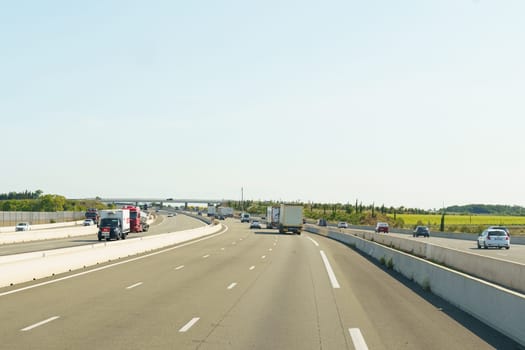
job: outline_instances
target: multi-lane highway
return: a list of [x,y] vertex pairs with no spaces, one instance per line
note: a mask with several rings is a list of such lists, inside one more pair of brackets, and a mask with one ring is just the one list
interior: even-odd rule
[[[469,240],[453,238],[438,237],[432,236],[428,238],[422,237],[412,237],[412,235],[397,233],[389,233],[388,235],[405,239],[416,240],[425,242],[466,252],[478,254],[483,256],[525,264],[525,245],[521,244],[512,244],[512,236],[511,239],[511,246],[510,250],[504,249],[491,248],[487,249],[478,249],[475,240]],[[363,232],[363,230],[345,230],[342,232]]]
[[520,348],[509,339],[410,282],[401,278],[338,242],[319,236],[304,233],[300,236],[279,234],[272,230],[253,230],[233,219],[227,219],[224,230],[213,236],[131,259],[128,263],[106,264],[77,276],[45,284],[40,281],[17,293],[15,288],[0,289],[0,314],[4,320],[0,326],[0,348],[13,349],[433,349],[515,349]]
[[[72,247],[86,245],[98,244],[97,229],[94,225],[90,227],[81,227],[89,234],[65,238],[53,239],[30,241],[21,243],[3,244],[0,245],[0,256],[5,255],[17,254],[30,252]],[[184,215],[179,215],[172,217],[168,217],[164,215],[159,215],[148,231],[141,233],[130,233],[126,239],[133,239],[163,233],[181,231],[204,226],[203,222],[196,220]],[[54,229],[53,232],[63,231],[62,236],[67,237],[70,230],[78,230],[79,228],[75,226]],[[46,230],[41,230],[42,237],[46,237]],[[25,232],[19,232],[15,234],[23,235]]]

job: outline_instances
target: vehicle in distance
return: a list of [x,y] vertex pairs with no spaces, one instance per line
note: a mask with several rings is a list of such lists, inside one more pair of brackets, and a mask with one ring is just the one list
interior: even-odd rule
[[413,237],[418,237],[420,236],[429,237],[430,231],[429,233],[429,228],[426,226],[417,226],[413,232]]
[[217,215],[217,219],[220,220],[225,220],[225,216],[223,215],[219,215],[221,214]]
[[15,231],[27,231],[31,229],[31,226],[26,222],[19,222],[15,227]]
[[92,219],[94,223],[98,225],[100,217],[98,210],[95,208],[88,208],[85,213],[85,219]]
[[240,221],[241,219],[241,223],[248,222],[250,222],[250,214],[246,213],[242,213],[241,216]]
[[173,217],[174,215],[174,213],[170,213],[166,216],[169,217]]
[[503,248],[510,249],[510,237],[507,232],[501,229],[486,229],[479,235],[477,241],[477,245],[478,249],[483,248],[487,249],[490,247],[495,247],[500,249]]
[[381,233],[381,232],[385,233],[389,233],[389,227],[388,223],[384,222],[378,222],[376,226],[375,231],[377,233]]
[[85,219],[83,223],[84,226],[89,226],[94,225],[94,221],[91,219]]
[[280,235],[288,232],[295,233],[300,235],[303,227],[303,207],[299,205],[293,205],[281,204],[279,212],[279,225],[278,227]]
[[317,225],[320,226],[327,226],[327,221],[324,219],[320,219],[317,221]]
[[109,240],[114,239],[118,240],[122,239],[126,239],[127,234],[131,232],[130,221],[130,213],[129,209],[121,209],[117,210],[104,210],[100,211],[100,219],[98,235],[98,240],[100,241],[103,239]]
[[343,221],[342,221],[338,223],[337,226],[339,228],[348,228],[348,223]]
[[262,228],[260,222],[256,220],[253,220],[250,225],[250,229],[260,229]]

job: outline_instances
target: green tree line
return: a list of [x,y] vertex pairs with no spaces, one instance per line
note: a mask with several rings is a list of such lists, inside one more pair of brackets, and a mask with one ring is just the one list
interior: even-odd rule
[[43,212],[66,211],[83,211],[89,208],[96,208],[100,209],[109,208],[104,204],[97,201],[68,200],[64,196],[53,194],[45,194],[40,190],[33,192],[27,191],[18,193],[14,192],[11,192],[7,194],[0,194],[0,211],[22,211]]

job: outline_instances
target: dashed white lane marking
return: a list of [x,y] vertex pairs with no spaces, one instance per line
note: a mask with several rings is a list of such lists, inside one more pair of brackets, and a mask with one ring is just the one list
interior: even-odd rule
[[265,259],[266,257],[266,255],[264,255],[260,258]]
[[269,248],[269,251],[272,251],[272,248]]
[[175,270],[179,270],[184,268],[186,266],[182,265],[181,265],[177,267],[176,266]]
[[307,237],[308,239],[312,241],[315,246],[319,247],[319,243],[310,237]]
[[340,286],[337,280],[334,272],[324,252],[324,251],[321,250],[320,253],[326,269],[329,276],[329,278],[333,288],[340,288]]
[[1,297],[31,289],[36,288],[47,285],[56,283],[73,278],[82,276],[121,265],[144,259],[160,254],[184,247],[195,244],[199,242],[213,238],[223,234],[229,230],[229,226],[228,228],[227,225],[225,229],[217,233],[192,241],[180,244],[176,246],[158,251],[148,254],[111,264],[78,273],[60,278],[16,289],[1,293],[0,292],[0,297]]
[[350,328],[349,330],[354,346],[356,350],[368,350],[367,344],[366,343],[359,328]]
[[196,317],[191,320],[178,331],[181,332],[186,332],[200,320],[200,318],[198,317]]
[[238,243],[236,242],[232,242],[232,245],[236,245]]
[[143,282],[139,282],[137,283],[132,285],[125,288],[128,290],[132,289],[139,286],[143,284]]
[[229,290],[233,289],[237,284],[238,283],[232,283],[226,288]]
[[210,254],[206,254],[208,255],[204,255],[203,258],[207,258],[210,257]]
[[58,319],[59,318],[60,318],[59,316],[55,316],[50,318],[32,325],[21,329],[22,332],[28,331],[43,325]]
[[249,269],[250,271],[255,269],[255,266],[251,266]]
[[224,251],[225,250],[224,246],[222,249],[221,247],[221,251]]

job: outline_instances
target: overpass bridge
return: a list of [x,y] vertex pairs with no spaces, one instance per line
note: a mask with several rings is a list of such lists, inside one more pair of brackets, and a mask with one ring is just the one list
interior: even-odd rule
[[203,204],[220,205],[231,200],[227,199],[202,199],[180,198],[154,198],[124,197],[116,197],[114,198],[97,198],[95,199],[105,203],[124,204],[132,204],[139,205],[139,203],[145,204],[158,203],[162,205],[169,203],[176,203],[178,204],[183,203],[187,207],[189,203]]

